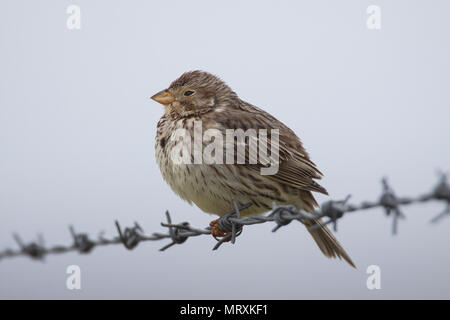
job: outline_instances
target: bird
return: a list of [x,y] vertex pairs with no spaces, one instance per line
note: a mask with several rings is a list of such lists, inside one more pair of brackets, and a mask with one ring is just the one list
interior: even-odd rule
[[[243,100],[223,81],[215,75],[204,71],[197,70],[184,73],[167,87],[150,98],[164,106],[164,113],[158,122],[155,143],[155,156],[163,178],[175,193],[190,204],[194,204],[205,213],[221,216],[234,210],[234,203],[240,206],[249,203],[253,204],[240,214],[244,218],[269,212],[275,205],[292,205],[301,210],[312,213],[319,207],[312,192],[316,192],[328,195],[327,190],[314,180],[320,180],[323,175],[311,159],[297,135],[287,126],[273,116],[261,109]],[[268,164],[256,163],[249,163],[249,158],[246,153],[244,163],[227,162],[203,163],[195,160],[191,152],[186,156],[185,161],[174,160],[174,154],[182,155],[195,149],[195,144],[204,148],[208,143],[207,139],[196,140],[192,145],[192,140],[177,138],[176,133],[183,132],[185,136],[194,137],[199,128],[203,133],[209,130],[226,135],[227,130],[245,130],[278,129],[278,171],[274,174],[263,175],[261,169]],[[347,263],[356,268],[352,260],[330,230],[318,219],[308,219],[304,223],[319,248],[326,257],[344,259]],[[248,137],[244,151],[250,152]],[[237,139],[232,139],[232,144],[237,145]],[[219,236],[225,235],[219,232]]]

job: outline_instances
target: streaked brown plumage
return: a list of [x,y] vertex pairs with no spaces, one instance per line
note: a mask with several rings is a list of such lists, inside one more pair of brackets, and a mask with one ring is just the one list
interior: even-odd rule
[[[266,112],[242,100],[222,81],[214,75],[200,71],[192,71],[184,74],[172,83],[169,88],[156,94],[151,98],[165,105],[165,112],[158,123],[155,148],[157,160],[164,179],[179,196],[190,203],[194,203],[206,213],[222,215],[233,210],[232,199],[240,205],[250,202],[254,204],[242,213],[247,216],[269,211],[274,203],[285,205],[290,204],[312,213],[318,205],[312,194],[313,190],[327,195],[327,191],[314,180],[323,176],[310,159],[300,140],[291,129]],[[225,135],[225,129],[279,129],[279,154],[280,160],[278,173],[272,175],[260,175],[260,164],[176,164],[170,158],[171,150],[181,142],[170,138],[174,131],[181,128],[194,132],[194,121],[202,121],[203,132],[211,128],[219,130]],[[324,226],[311,233],[322,252],[329,258],[337,257],[345,259],[351,266],[355,265],[328,228]],[[310,222],[310,226],[320,223],[318,220]]]

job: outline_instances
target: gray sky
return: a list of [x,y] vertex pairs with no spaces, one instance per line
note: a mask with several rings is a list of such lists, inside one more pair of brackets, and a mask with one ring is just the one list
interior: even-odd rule
[[[10,234],[17,230],[26,241],[43,232],[47,244],[70,244],[69,224],[94,236],[103,229],[110,236],[115,234],[114,219],[128,226],[137,220],[148,233],[159,230],[167,208],[176,222],[187,221],[198,227],[206,226],[212,218],[178,198],[162,179],[154,157],[154,141],[157,122],[163,111],[161,106],[148,98],[187,70],[202,69],[219,75],[245,100],[264,109],[294,129],[325,176],[323,183],[333,199],[341,199],[351,192],[353,201],[375,200],[381,191],[380,178],[386,174],[398,195],[415,195],[429,191],[437,180],[436,169],[449,170],[450,64],[448,1],[350,1],[159,1],[135,2],[104,0],[45,1],[3,0],[0,6],[0,249],[16,246]],[[341,220],[337,236],[358,267],[356,271],[343,262],[325,259],[303,227],[293,223],[272,235],[270,223],[247,228],[234,246],[226,245],[213,253],[214,238],[198,237],[162,253],[157,251],[165,242],[144,243],[132,252],[118,246],[97,249],[86,257],[75,253],[48,257],[44,263],[19,258],[0,262],[0,298],[201,298],[206,299],[391,298],[450,298],[450,232],[450,218],[435,226],[428,221],[444,209],[443,204],[431,203],[403,209],[408,219],[401,221],[398,237],[390,236],[391,222],[380,210],[349,214]],[[66,289],[66,266],[74,264],[82,267],[82,291]],[[81,30],[66,29],[66,7],[72,3],[81,6]],[[375,263],[381,267],[381,290],[366,289],[366,267]],[[368,30],[366,9],[371,3],[381,6],[381,30]],[[223,281],[222,289],[216,289],[219,278]],[[321,203],[328,198],[317,196]]]

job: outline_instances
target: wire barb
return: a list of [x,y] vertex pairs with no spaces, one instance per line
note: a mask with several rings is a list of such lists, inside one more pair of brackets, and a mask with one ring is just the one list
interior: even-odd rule
[[74,241],[73,246],[74,248],[78,249],[79,253],[86,254],[92,251],[96,245],[97,244],[89,239],[89,235],[84,233],[77,234],[75,231],[73,226],[70,226],[69,229]]
[[[350,198],[351,196],[352,195],[348,195],[344,200],[336,201],[331,200],[326,202],[322,204],[321,209],[322,213],[330,218],[325,224],[332,223],[334,231],[337,231],[337,220],[343,217],[344,213],[348,210],[348,206],[346,204]],[[316,225],[320,227],[320,223]]]
[[115,223],[117,230],[119,234],[119,238],[121,242],[125,247],[126,249],[131,250],[135,248],[139,243],[142,239],[141,234],[141,232],[143,232],[142,228],[139,226],[137,222],[136,221],[134,227],[130,228],[126,227],[123,233],[122,231],[119,223],[116,219]]
[[399,210],[400,203],[392,188],[388,184],[387,178],[383,178],[382,181],[383,188],[383,192],[381,196],[379,201],[381,205],[384,209],[387,216],[393,213],[392,235],[397,235],[398,224],[398,220],[405,218],[404,214]]
[[[359,204],[349,204],[350,195],[342,200],[332,200],[324,202],[321,207],[312,214],[298,209],[291,205],[278,205],[273,203],[271,212],[264,216],[253,216],[242,219],[241,212],[253,205],[249,203],[239,206],[236,201],[232,201],[234,209],[230,212],[220,217],[217,222],[219,228],[228,234],[222,238],[214,245],[213,250],[217,250],[222,244],[229,241],[234,244],[238,235],[242,232],[244,226],[273,222],[277,225],[271,230],[274,232],[296,220],[304,224],[311,220],[323,218],[328,218],[327,220],[310,228],[310,231],[328,224],[333,224],[333,228],[337,232],[337,223],[346,213],[368,210],[376,208],[382,208],[387,216],[393,216],[392,235],[398,234],[398,220],[406,218],[400,208],[402,206],[428,202],[433,200],[446,203],[445,210],[430,220],[433,224],[439,222],[446,216],[450,216],[450,187],[446,175],[442,172],[438,182],[431,192],[412,198],[398,197],[389,184],[386,178],[382,179],[382,192],[378,200],[373,202],[366,201]],[[191,237],[212,234],[211,227],[201,229],[192,227],[188,222],[173,224],[169,211],[166,211],[166,222],[161,223],[162,227],[167,228],[167,232],[163,233],[156,232],[147,236],[137,222],[133,227],[126,227],[123,231],[118,221],[114,221],[118,235],[112,238],[107,238],[101,232],[97,240],[90,239],[88,234],[75,232],[73,225],[69,227],[73,240],[72,245],[62,246],[45,247],[43,237],[39,235],[37,241],[25,243],[17,233],[13,233],[13,238],[20,249],[6,249],[0,252],[0,260],[21,256],[27,256],[34,260],[43,260],[46,255],[65,253],[73,251],[77,251],[82,254],[91,253],[95,247],[116,244],[121,244],[128,250],[132,250],[137,247],[139,243],[146,241],[156,241],[170,238],[171,242],[161,248],[160,251],[164,251],[176,244],[183,244]]]
[[189,223],[185,222],[180,225],[172,225],[172,223],[170,215],[168,209],[166,212],[167,224],[162,224],[162,226],[165,226],[169,228],[169,233],[170,237],[173,241],[159,250],[164,251],[172,246],[176,244],[181,244],[185,242],[188,238],[190,236],[186,235],[183,235],[183,231],[185,231],[189,229]]

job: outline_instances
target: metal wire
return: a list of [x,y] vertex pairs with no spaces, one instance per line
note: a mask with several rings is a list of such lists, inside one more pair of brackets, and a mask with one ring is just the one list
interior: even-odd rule
[[[446,216],[450,217],[450,187],[445,174],[441,173],[439,181],[430,192],[414,197],[398,197],[388,183],[386,178],[382,178],[382,192],[378,199],[372,202],[366,201],[359,204],[348,204],[350,196],[338,201],[333,200],[323,203],[321,208],[312,213],[298,210],[293,206],[279,206],[274,203],[271,212],[264,216],[254,216],[242,219],[241,213],[253,204],[248,203],[240,207],[233,201],[234,210],[222,216],[218,222],[221,230],[229,234],[218,240],[212,250],[216,250],[223,244],[229,241],[234,244],[238,235],[242,232],[243,226],[272,222],[277,225],[272,229],[272,233],[296,220],[304,224],[309,220],[322,218],[326,220],[321,224],[316,224],[308,229],[313,230],[320,228],[324,225],[332,224],[335,231],[337,231],[337,222],[347,213],[378,208],[382,208],[387,216],[393,218],[392,229],[392,234],[397,235],[399,221],[406,217],[400,209],[401,206],[416,204],[431,201],[445,202],[445,209],[429,221],[436,224]],[[192,237],[204,235],[211,235],[211,226],[201,229],[192,227],[188,222],[174,224],[168,211],[166,211],[166,221],[160,224],[168,230],[164,233],[155,232],[147,236],[143,230],[136,222],[134,226],[122,229],[118,221],[114,221],[119,234],[107,240],[102,233],[96,240],[91,239],[87,233],[77,233],[72,225],[69,229],[73,240],[72,244],[65,246],[58,245],[46,248],[42,236],[38,237],[37,241],[25,243],[19,235],[15,233],[13,237],[19,248],[0,251],[0,260],[15,257],[26,256],[35,260],[43,260],[46,255],[59,254],[76,251],[82,254],[89,254],[97,247],[121,244],[128,250],[132,250],[142,242],[168,239],[172,241],[159,250],[163,251],[177,244],[182,244]]]

